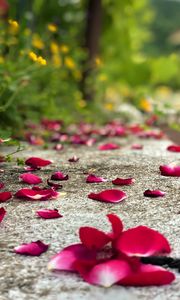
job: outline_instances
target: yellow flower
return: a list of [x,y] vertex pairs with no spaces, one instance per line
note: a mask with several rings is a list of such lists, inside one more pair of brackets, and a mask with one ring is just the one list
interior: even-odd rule
[[68,53],[69,51],[69,47],[67,45],[63,44],[60,46],[60,50],[64,53]]
[[144,98],[140,100],[140,105],[139,103],[140,108],[146,112],[151,112],[152,110],[152,105],[148,99]]
[[100,74],[98,78],[99,80],[99,81],[103,82],[107,81],[107,75],[105,74]]
[[38,56],[37,60],[37,64],[38,62],[39,64],[44,66],[48,64],[47,63],[46,58],[45,60],[42,56]]
[[82,99],[78,101],[78,106],[82,108],[86,107],[87,104],[85,100]]
[[5,61],[3,56],[0,56],[0,64],[3,64]]
[[31,50],[28,54],[29,58],[33,61],[36,62],[38,58],[36,54],[32,51]]
[[100,57],[96,57],[95,60],[96,67],[97,66],[101,66],[102,65],[102,61],[101,61]]
[[44,43],[38,34],[34,34],[32,40],[32,45],[36,48],[41,50],[44,49],[45,46]]
[[52,60],[53,64],[57,67],[59,67],[63,64],[62,63],[61,57],[57,54],[52,56]]
[[55,42],[51,42],[50,47],[51,51],[53,54],[57,54],[59,51],[59,47],[57,43]]
[[111,111],[115,108],[114,107],[113,103],[108,102],[110,103],[105,103],[104,106],[105,109]]
[[19,25],[17,21],[10,19],[8,21],[9,25],[9,29],[10,33],[15,34],[17,33],[19,29]]
[[65,58],[64,62],[67,67],[72,70],[73,69],[75,68],[75,64],[74,60],[70,57],[65,57]]
[[49,31],[53,33],[57,32],[58,29],[56,25],[51,23],[52,24],[48,24],[48,26],[47,26]]

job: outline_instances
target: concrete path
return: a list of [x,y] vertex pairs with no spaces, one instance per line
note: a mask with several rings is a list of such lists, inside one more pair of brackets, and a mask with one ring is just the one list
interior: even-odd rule
[[[172,285],[159,287],[127,288],[116,286],[106,289],[89,285],[75,274],[65,273],[54,274],[47,270],[47,263],[52,256],[64,247],[78,241],[78,227],[85,225],[95,226],[108,231],[108,224],[105,217],[107,213],[113,212],[119,215],[124,222],[126,228],[144,224],[158,230],[168,238],[173,248],[172,257],[180,257],[180,179],[171,177],[162,177],[159,172],[159,165],[174,162],[180,162],[179,154],[167,152],[166,147],[171,143],[165,140],[159,141],[149,140],[133,141],[144,143],[144,150],[131,150],[128,141],[120,138],[120,143],[126,146],[119,150],[101,152],[97,150],[97,145],[90,148],[82,146],[77,148],[71,147],[58,153],[52,150],[42,150],[30,147],[20,155],[25,157],[38,156],[54,160],[54,164],[37,173],[45,179],[55,170],[60,170],[68,174],[70,178],[67,182],[63,182],[63,190],[66,194],[60,196],[57,200],[47,201],[27,202],[14,199],[1,205],[7,210],[7,214],[0,226],[0,300],[104,300],[114,299],[119,300],[133,299],[162,300],[180,300],[180,277],[177,273],[177,278]],[[128,197],[124,202],[117,204],[105,204],[88,199],[87,195],[92,191],[100,191],[106,188],[112,188],[111,180],[117,177],[135,177],[136,183],[132,186],[126,186],[121,189],[128,193]],[[40,257],[27,257],[14,254],[12,249],[19,244],[34,241],[40,239],[51,246],[49,250]],[[8,189],[15,193],[22,185],[18,180],[19,174],[23,171],[23,167],[18,167],[12,164],[4,166],[1,164],[0,168],[6,170],[1,175],[0,181],[8,183]],[[35,217],[35,211],[40,208],[57,208],[64,217],[59,219],[51,220],[45,220]],[[109,179],[109,182],[97,184],[86,184],[84,173],[88,171]],[[143,196],[144,189],[159,189],[168,193],[164,198],[150,199]],[[67,160],[74,154],[81,158],[78,163],[70,164]]]

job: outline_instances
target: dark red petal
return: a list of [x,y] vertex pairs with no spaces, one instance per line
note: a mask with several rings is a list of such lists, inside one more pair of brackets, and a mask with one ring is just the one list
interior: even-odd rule
[[94,260],[96,257],[96,253],[87,249],[84,245],[80,244],[74,244],[65,248],[58,253],[52,257],[48,265],[48,269],[51,270],[59,270],[57,271],[63,270],[72,271],[76,271],[76,269],[75,264],[77,260],[86,260],[86,261],[90,260]]
[[58,189],[62,189],[63,186],[61,184],[57,184],[53,182],[51,182],[48,178],[47,183],[48,185],[52,187],[56,190]]
[[167,150],[173,152],[180,152],[180,145],[171,145],[167,147]]
[[131,149],[135,150],[139,150],[143,149],[143,145],[139,144],[133,144],[131,147]]
[[0,185],[0,189],[3,189],[5,185],[5,184],[1,182]]
[[127,255],[128,256],[148,256],[163,253],[170,253],[171,249],[169,244],[166,238],[160,233],[148,227],[144,226],[137,226],[139,227],[132,228],[127,230],[123,232],[122,233],[117,241],[116,246],[117,250]]
[[43,159],[38,157],[31,157],[25,161],[26,166],[27,165],[35,168],[40,167],[44,167],[52,163],[52,161]]
[[117,215],[113,214],[108,214],[107,216],[112,227],[112,232],[108,234],[112,239],[115,239],[119,237],[123,230],[123,224],[121,220]]
[[129,265],[126,261],[122,260],[113,259],[102,263],[100,263],[96,265],[89,270],[80,262],[76,263],[76,267],[80,274],[83,278],[88,283],[105,287],[109,287],[118,282],[132,273],[131,269]]
[[20,189],[15,195],[15,197],[22,199],[31,200],[43,200],[57,198],[57,196],[60,194],[52,189],[46,189],[42,190],[38,189],[39,190],[24,188],[24,189]]
[[25,243],[21,245],[14,248],[15,253],[25,255],[35,256],[39,256],[43,253],[46,252],[49,246],[50,245],[45,244],[39,240],[38,241],[29,243],[27,244]]
[[98,177],[93,174],[89,174],[86,179],[86,183],[96,183],[105,182],[108,180],[101,177]]
[[123,200],[127,197],[126,193],[120,190],[115,189],[111,189],[109,190],[105,190],[99,193],[90,193],[88,196],[88,198],[95,200],[102,201],[102,202],[117,203]]
[[41,209],[37,211],[36,210],[37,215],[42,218],[44,219],[48,219],[59,218],[64,217],[57,211],[59,210],[53,209],[55,210],[51,209]]
[[36,175],[35,175],[31,173],[25,173],[19,176],[21,177],[18,178],[22,179],[22,181],[28,184],[38,184],[42,182],[42,179]]
[[11,192],[1,192],[0,195],[0,202],[5,202],[11,198],[12,198],[12,196]]
[[76,156],[74,156],[69,159],[67,160],[70,162],[75,162],[79,161],[79,158]]
[[68,180],[69,178],[69,176],[67,175],[65,175],[61,172],[60,171],[53,173],[51,176],[51,180],[58,180],[56,181],[60,180],[58,181]]
[[180,177],[180,166],[166,165],[162,165],[164,166],[160,166],[161,175],[166,176]]
[[79,232],[79,237],[83,245],[87,247],[89,249],[95,250],[99,250],[103,248],[109,241],[110,243],[111,238],[105,233],[104,232],[92,227],[87,227],[87,226],[85,227],[80,227]]
[[135,179],[131,178],[127,178],[125,179],[121,178],[117,178],[111,182],[115,185],[121,185],[119,186],[126,185],[130,185],[134,183],[135,181]]
[[6,211],[2,206],[0,209],[0,223],[1,223],[6,213]]
[[150,189],[146,190],[144,193],[144,196],[149,197],[153,197],[153,198],[157,197],[161,197],[165,196],[166,193],[162,191],[158,190],[148,190]]
[[118,284],[128,286],[150,286],[154,285],[158,286],[162,285],[169,284],[175,279],[175,275],[161,267],[148,264],[146,265],[141,264],[139,269],[129,275],[118,282]]
[[121,148],[119,147],[120,146],[114,143],[105,143],[107,144],[103,144],[98,147],[99,150],[103,151],[108,150],[113,150]]

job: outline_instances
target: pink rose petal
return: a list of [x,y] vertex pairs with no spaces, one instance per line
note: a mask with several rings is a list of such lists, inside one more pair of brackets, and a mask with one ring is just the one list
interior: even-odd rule
[[127,178],[125,179],[121,178],[117,178],[111,182],[115,185],[121,185],[119,186],[126,185],[130,185],[134,183],[135,181],[135,179],[131,178]]
[[25,161],[25,164],[31,167],[35,168],[44,167],[52,163],[52,161],[43,159],[38,157],[31,157]]
[[111,286],[126,277],[132,273],[131,269],[129,265],[126,261],[122,260],[113,259],[102,263],[100,263],[96,265],[89,270],[87,270],[86,266],[84,267],[82,263],[77,261],[76,266],[76,267],[79,272],[86,282],[90,283],[90,284],[102,286],[107,288]]
[[145,189],[144,196],[149,197],[153,197],[153,198],[157,197],[161,197],[165,196],[166,193],[160,190],[148,190],[150,189],[146,190]]
[[75,262],[76,264],[77,260],[83,260],[85,259],[86,261],[91,260],[95,260],[96,256],[96,253],[87,249],[84,245],[80,244],[74,244],[65,248],[58,253],[52,257],[48,265],[48,269],[51,270],[56,270],[60,271],[61,270],[72,271],[76,271]]
[[123,230],[123,224],[121,220],[117,215],[113,214],[108,214],[107,216],[112,227],[112,233],[111,231],[108,235],[112,238],[110,239],[117,239],[119,237]]
[[119,145],[118,145],[114,143],[105,143],[107,144],[103,144],[98,147],[98,149],[102,151],[109,150],[115,150],[120,148]]
[[56,181],[60,180],[58,181],[68,180],[69,178],[69,176],[68,175],[64,175],[62,172],[58,171],[54,173],[51,175],[51,180],[58,180]]
[[4,218],[5,214],[6,216],[6,211],[2,206],[0,209],[0,224]]
[[63,148],[64,148],[62,144],[56,144],[53,148],[54,150],[59,151],[63,150]]
[[18,178],[22,179],[22,181],[28,184],[38,184],[42,182],[42,179],[36,175],[35,175],[31,173],[25,173],[19,176],[21,177]]
[[167,147],[167,150],[173,152],[180,152],[180,145],[171,145]]
[[39,256],[43,253],[46,252],[49,246],[50,245],[45,244],[39,240],[38,241],[29,243],[27,244],[25,243],[21,245],[14,248],[15,253],[25,255],[35,256]]
[[79,236],[82,243],[85,246],[89,249],[92,250],[99,250],[101,249],[111,240],[109,236],[105,233],[104,232],[92,227],[87,227],[80,227],[79,232]]
[[89,174],[86,179],[86,183],[96,183],[105,182],[108,180],[101,177],[98,177],[93,174]]
[[17,193],[16,191],[15,197],[22,199],[29,200],[42,200],[53,199],[58,197],[59,193],[55,191],[52,189],[42,189],[44,190],[38,189],[39,190],[25,188],[24,189],[20,189]]
[[117,203],[121,202],[123,200],[127,197],[126,193],[120,190],[115,189],[111,189],[109,190],[105,190],[99,193],[90,193],[88,196],[88,198],[95,200],[102,201],[102,202]]
[[165,176],[180,177],[180,166],[167,165],[163,165],[159,167],[161,174],[161,175]]
[[37,211],[36,210],[37,215],[42,218],[45,219],[50,219],[59,218],[63,217],[58,211],[57,209],[41,209]]
[[133,272],[126,277],[119,281],[118,284],[128,286],[151,286],[153,285],[158,286],[162,285],[169,284],[175,279],[175,275],[172,272],[168,271],[161,267],[152,265],[150,264],[141,264],[139,268],[139,269],[134,272]]
[[12,198],[12,196],[11,192],[1,192],[0,195],[0,202],[5,202],[10,199]]
[[143,145],[139,144],[133,144],[131,147],[131,149],[135,150],[139,150],[143,149]]
[[148,256],[163,253],[170,253],[171,249],[169,243],[165,237],[160,233],[159,232],[145,226],[137,226],[139,227],[132,228],[127,230],[123,232],[122,233],[117,241],[116,246],[117,250],[127,255],[128,256]]

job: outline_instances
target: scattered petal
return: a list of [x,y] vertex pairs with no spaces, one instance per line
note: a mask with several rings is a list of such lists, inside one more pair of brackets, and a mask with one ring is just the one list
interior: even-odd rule
[[79,232],[79,236],[82,243],[85,246],[89,249],[92,250],[99,250],[103,248],[103,247],[111,241],[110,237],[105,233],[104,232],[92,227],[87,227],[87,226],[85,227],[80,227]]
[[117,215],[113,214],[108,214],[107,216],[112,227],[112,232],[108,234],[112,239],[117,239],[119,237],[123,230],[123,224],[121,220]]
[[22,179],[22,181],[28,184],[38,184],[42,182],[42,179],[36,175],[35,175],[31,173],[25,173],[19,176],[21,177],[18,178]]
[[118,284],[128,286],[150,286],[154,285],[158,286],[162,285],[169,284],[175,279],[175,275],[172,272],[168,271],[161,267],[152,265],[150,264],[144,265],[146,264],[141,264],[138,270],[137,270],[121,280],[120,280]]
[[180,145],[171,145],[167,147],[167,150],[173,152],[180,152]]
[[56,181],[60,180],[58,181],[68,180],[69,178],[69,176],[68,175],[64,175],[62,172],[58,171],[54,173],[51,175],[51,180],[58,180]]
[[101,201],[103,202],[116,203],[120,202],[126,198],[127,197],[126,193],[120,190],[115,189],[111,189],[109,190],[105,190],[99,193],[90,193],[88,196],[88,198],[95,200]]
[[0,195],[0,202],[5,202],[10,199],[12,198],[12,196],[11,192],[1,192]]
[[79,161],[79,158],[76,156],[74,156],[69,159],[67,160],[70,162],[75,162]]
[[31,200],[44,200],[57,198],[59,195],[60,194],[53,189],[40,189],[40,187],[37,191],[37,189],[33,189],[23,188],[25,189],[20,189],[17,193],[16,191],[15,197],[22,199]]
[[135,181],[135,179],[131,178],[127,178],[125,179],[121,178],[117,178],[111,182],[115,185],[121,185],[119,186],[126,185],[130,185],[134,183]]
[[51,182],[48,178],[47,183],[48,185],[52,187],[56,190],[58,189],[62,189],[63,186],[61,184],[57,184],[53,182]]
[[140,257],[153,255],[163,253],[170,253],[171,249],[169,243],[165,237],[160,233],[146,226],[137,226],[139,227],[132,228],[127,230],[123,232],[122,233],[117,241],[116,246],[117,250],[127,255],[128,256],[136,256]]
[[37,211],[36,210],[37,215],[42,218],[45,219],[50,219],[59,218],[63,217],[58,211],[57,209],[41,209]]
[[31,157],[25,161],[25,164],[33,168],[39,168],[44,167],[52,163],[52,161],[43,159],[38,157]]
[[165,176],[180,177],[180,166],[167,165],[164,165],[160,166],[160,169],[161,175]]
[[58,253],[52,257],[48,265],[48,269],[51,270],[56,270],[60,271],[61,270],[72,271],[76,271],[75,262],[76,264],[77,260],[84,260],[82,259],[89,260],[94,260],[96,257],[96,253],[87,249],[84,245],[80,244],[74,244],[65,248]]
[[15,253],[25,255],[35,256],[39,256],[43,253],[46,252],[49,246],[50,245],[45,244],[39,240],[35,242],[32,242],[28,244],[25,243],[21,245],[14,248]]
[[6,210],[2,207],[0,209],[0,223],[1,223],[3,219],[6,214]]
[[54,150],[59,151],[63,150],[63,148],[64,148],[62,144],[56,144],[53,148]]
[[86,179],[86,183],[96,183],[105,182],[108,180],[101,177],[98,177],[93,174],[89,174]]
[[155,198],[156,197],[161,197],[165,196],[166,193],[160,190],[148,190],[150,189],[146,190],[145,189],[144,196],[149,197]]
[[135,150],[139,150],[143,149],[143,145],[139,144],[133,144],[131,147],[131,149]]
[[0,182],[0,189],[3,189],[5,185],[4,183]]
[[119,145],[118,145],[114,143],[105,143],[107,144],[103,144],[98,147],[98,149],[102,151],[109,150],[115,150],[120,148]]

